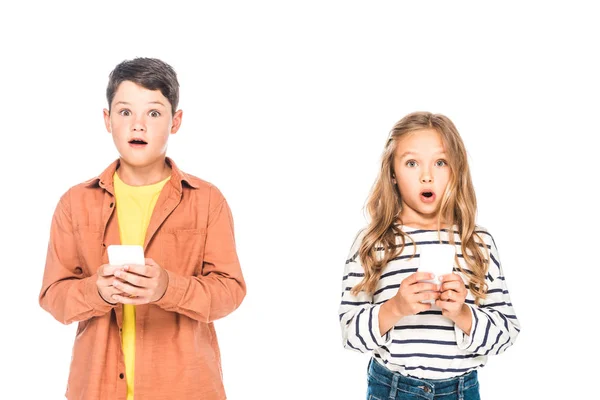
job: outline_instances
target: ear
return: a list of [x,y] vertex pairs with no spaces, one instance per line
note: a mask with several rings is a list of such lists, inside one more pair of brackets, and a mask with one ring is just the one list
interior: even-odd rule
[[107,109],[103,109],[103,114],[105,125],[107,132],[112,133],[110,118],[110,111]]
[[182,119],[182,115],[183,111],[181,110],[177,110],[173,116],[173,122],[170,134],[176,134],[179,129],[181,125]]

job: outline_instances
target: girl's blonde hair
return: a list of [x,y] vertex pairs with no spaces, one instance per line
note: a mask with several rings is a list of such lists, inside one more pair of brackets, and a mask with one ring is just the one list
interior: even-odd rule
[[[365,271],[364,279],[352,289],[355,294],[361,291],[373,293],[387,263],[402,253],[410,237],[401,230],[401,196],[395,183],[393,167],[395,150],[399,139],[412,132],[424,129],[434,129],[440,134],[451,172],[446,190],[442,197],[438,221],[438,230],[441,239],[441,232],[442,223],[448,226],[449,244],[455,244],[454,234],[458,233],[460,237],[462,254],[470,272],[466,273],[455,258],[458,269],[470,280],[468,285],[477,305],[486,296],[487,288],[485,277],[488,271],[487,248],[480,236],[475,232],[476,198],[467,161],[467,154],[462,140],[454,124],[444,115],[425,112],[416,112],[408,115],[395,124],[386,143],[383,153],[380,173],[371,191],[366,207],[370,222],[364,234],[359,250],[359,256]],[[399,246],[396,241],[397,236],[402,240]],[[413,247],[416,252],[416,245],[413,240]],[[458,232],[453,229],[456,224]]]

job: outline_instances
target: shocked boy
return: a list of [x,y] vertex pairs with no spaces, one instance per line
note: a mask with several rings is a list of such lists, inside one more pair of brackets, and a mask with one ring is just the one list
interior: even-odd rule
[[[183,112],[178,109],[179,86],[175,70],[158,59],[138,58],[120,64],[110,73],[107,91],[108,109],[103,110],[106,129],[111,133],[120,157],[97,177],[71,188],[61,197],[53,217],[43,283],[39,298],[40,305],[62,323],[79,322],[73,352],[66,397],[70,399],[158,399],[225,399],[218,343],[212,322],[229,314],[239,306],[245,296],[246,288],[236,252],[232,216],[226,200],[215,186],[180,170],[166,154],[168,138],[179,130]],[[143,245],[146,265],[108,265],[107,247],[112,244]]]

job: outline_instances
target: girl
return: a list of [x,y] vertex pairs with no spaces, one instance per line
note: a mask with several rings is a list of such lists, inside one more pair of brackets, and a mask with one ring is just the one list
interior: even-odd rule
[[[453,123],[444,115],[419,112],[407,115],[395,125],[385,146],[380,173],[366,206],[371,222],[356,238],[346,262],[339,318],[345,347],[360,352],[372,352],[368,373],[368,399],[480,399],[477,370],[487,362],[487,356],[501,353],[514,343],[520,328],[510,300],[497,249],[490,233],[475,224],[476,200],[468,165],[465,147]],[[440,276],[440,284],[423,282],[433,278],[432,274],[418,270],[421,249],[439,243],[455,245],[454,273]]]

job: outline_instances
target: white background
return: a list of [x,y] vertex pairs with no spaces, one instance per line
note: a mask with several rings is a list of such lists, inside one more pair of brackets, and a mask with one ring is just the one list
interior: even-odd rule
[[522,331],[515,345],[502,355],[492,358],[480,372],[482,399],[591,398],[597,375],[598,343],[590,324],[597,312],[598,147],[599,77],[597,12],[588,5],[504,2],[494,6],[480,2],[224,2],[191,6],[170,2],[71,2],[4,4],[0,18],[0,102],[3,151],[2,219],[1,352],[0,398],[63,399],[76,325],[63,326],[38,306],[51,216],[61,194],[71,186],[98,174],[118,155],[101,121],[108,74],[117,63],[138,56],[161,57],[179,72],[183,128],[171,138],[168,154],[186,171],[215,183],[227,197],[234,214],[239,255],[248,286],[247,298],[237,311],[216,323],[222,351],[225,384],[229,399],[365,399],[367,356],[342,349],[337,313],[344,262],[355,234],[365,223],[362,209],[377,172],[380,154],[392,124],[411,111],[426,110],[447,114],[459,128],[468,151],[479,203],[478,222],[494,234]]

